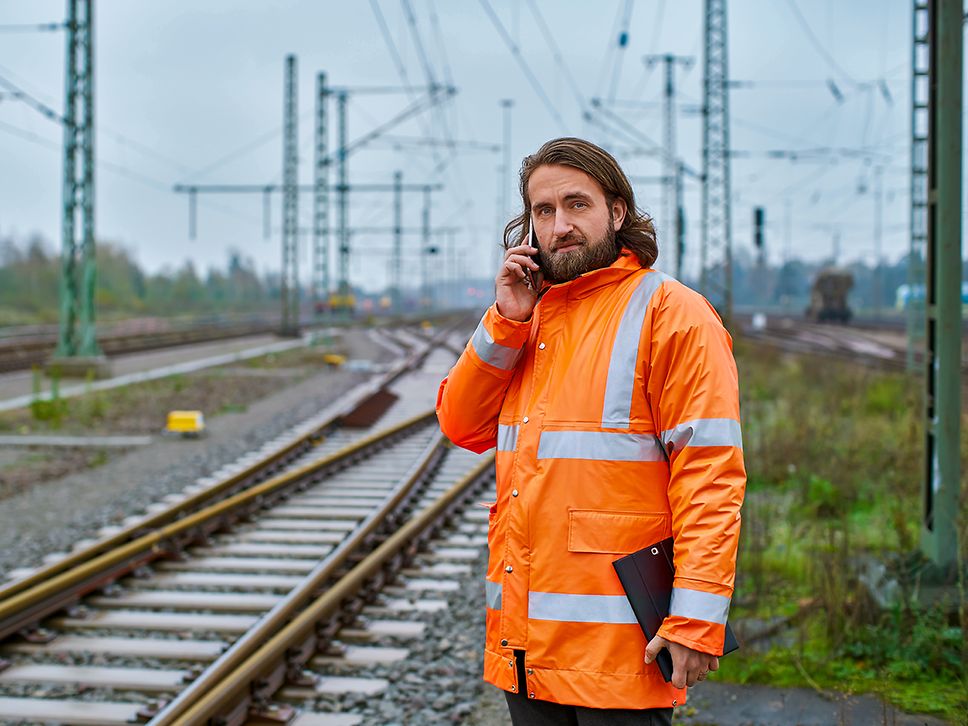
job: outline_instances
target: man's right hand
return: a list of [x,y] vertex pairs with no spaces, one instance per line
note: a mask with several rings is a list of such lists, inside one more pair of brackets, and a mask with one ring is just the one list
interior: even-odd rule
[[[537,293],[541,286],[542,278],[539,265],[531,258],[538,252],[532,246],[525,244],[509,248],[506,252],[503,264],[496,278],[496,298],[497,310],[503,317],[521,322],[528,320],[537,301]],[[536,283],[533,290],[527,281],[528,271]]]

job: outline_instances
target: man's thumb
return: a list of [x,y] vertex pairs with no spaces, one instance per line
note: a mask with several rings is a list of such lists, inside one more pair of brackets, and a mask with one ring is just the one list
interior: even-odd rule
[[654,661],[662,647],[664,646],[664,639],[656,635],[648,644],[645,652],[645,656],[644,660],[645,664],[650,664]]

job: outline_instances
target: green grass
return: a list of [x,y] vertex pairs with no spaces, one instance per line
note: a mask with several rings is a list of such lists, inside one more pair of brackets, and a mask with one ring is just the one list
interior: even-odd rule
[[[962,590],[960,612],[948,617],[924,608],[911,595],[915,588],[909,565],[915,560],[920,526],[923,431],[921,382],[912,377],[869,370],[852,364],[815,357],[801,357],[758,349],[737,341],[736,354],[741,381],[744,450],[749,475],[732,616],[735,621],[793,617],[802,606],[807,608],[769,650],[752,646],[724,659],[718,678],[734,681],[876,693],[907,711],[935,713],[961,724],[968,710],[965,677],[965,604]],[[903,595],[893,611],[879,612],[855,577],[860,563],[871,560],[896,565]],[[968,561],[968,493],[963,486],[960,514],[962,561]],[[962,460],[968,459],[968,420],[963,419]]]

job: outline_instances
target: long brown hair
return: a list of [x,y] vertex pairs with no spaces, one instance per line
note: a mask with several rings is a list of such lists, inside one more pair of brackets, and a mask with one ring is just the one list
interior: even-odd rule
[[609,206],[616,198],[622,198],[627,208],[626,216],[621,228],[615,232],[615,242],[618,250],[625,248],[633,252],[643,267],[651,267],[658,255],[658,247],[652,219],[636,207],[632,186],[616,160],[607,151],[588,141],[573,137],[564,137],[548,141],[535,153],[524,158],[519,175],[519,189],[524,209],[508,223],[504,231],[504,249],[525,243],[524,237],[531,206],[528,190],[529,178],[537,168],[544,165],[562,165],[572,167],[589,174],[601,187]]

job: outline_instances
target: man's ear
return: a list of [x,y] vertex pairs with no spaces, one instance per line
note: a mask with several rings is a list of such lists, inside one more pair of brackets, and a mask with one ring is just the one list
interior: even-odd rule
[[627,206],[624,199],[620,197],[616,197],[611,204],[611,210],[615,232],[621,229],[623,223],[627,213]]

